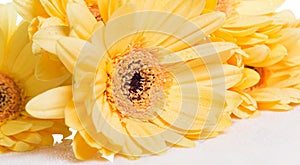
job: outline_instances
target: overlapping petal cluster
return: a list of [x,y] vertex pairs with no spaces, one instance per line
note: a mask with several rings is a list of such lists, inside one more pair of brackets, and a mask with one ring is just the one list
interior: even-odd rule
[[[12,10],[12,4],[1,6],[0,60],[0,152],[5,150],[24,151],[45,144],[52,144],[52,133],[68,134],[67,126],[76,131],[72,146],[76,158],[83,160],[91,158],[97,153],[105,155],[120,155],[130,159],[135,159],[145,155],[159,155],[165,152],[171,147],[194,147],[195,141],[214,137],[221,133],[232,124],[232,117],[246,118],[258,116],[260,110],[289,110],[300,102],[300,65],[299,61],[300,37],[299,20],[289,11],[275,12],[284,0],[116,0],[12,0],[17,11]],[[16,22],[16,11],[25,19],[17,27]]]

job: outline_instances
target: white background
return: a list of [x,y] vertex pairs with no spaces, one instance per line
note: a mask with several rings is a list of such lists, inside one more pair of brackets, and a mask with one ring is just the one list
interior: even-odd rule
[[[279,165],[283,164],[296,165],[300,165],[300,106],[292,111],[286,112],[262,112],[261,116],[255,119],[239,120],[234,120],[233,126],[224,133],[216,138],[199,142],[195,148],[189,149],[172,149],[162,156],[157,156],[145,157],[135,161],[131,161],[118,157],[114,160],[114,164],[142,164],[144,165],[157,164],[223,164],[227,165],[242,164],[251,165],[255,164],[274,165]],[[21,165],[32,164],[41,164],[50,165],[54,164],[63,165],[70,164],[99,165],[112,163],[99,158],[87,162],[76,161],[68,144],[68,143],[58,144],[53,148],[42,148],[34,151],[23,153],[9,153],[0,155],[0,164],[10,165],[23,164]],[[286,0],[286,3],[280,9],[292,9],[299,19],[300,15],[300,0]],[[10,2],[10,0],[0,0],[0,3]]]

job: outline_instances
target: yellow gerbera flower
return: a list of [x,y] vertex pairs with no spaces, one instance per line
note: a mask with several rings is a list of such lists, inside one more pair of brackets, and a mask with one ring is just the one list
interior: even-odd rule
[[[168,9],[164,9],[165,4],[160,1],[147,0],[142,3],[137,2],[123,5],[111,15],[108,21],[103,24],[94,32],[89,42],[75,38],[67,37],[59,39],[56,50],[65,66],[76,75],[73,86],[64,86],[50,90],[34,98],[28,103],[26,108],[29,113],[36,117],[43,118],[65,118],[67,125],[79,131],[74,138],[73,149],[78,159],[87,159],[91,157],[98,151],[105,154],[112,153],[134,158],[147,154],[160,154],[170,146],[193,147],[193,139],[203,139],[215,136],[231,124],[231,108],[237,106],[230,103],[235,101],[234,95],[227,93],[226,89],[230,88],[240,81],[242,74],[240,69],[232,65],[222,64],[240,49],[234,44],[222,42],[209,43],[206,36],[221,26],[224,20],[224,14],[217,12],[200,15],[206,1],[168,1]],[[73,3],[68,6],[74,18],[80,18],[73,22],[73,27],[85,27],[89,16],[75,11],[82,6]],[[50,101],[45,98],[56,96],[54,100]],[[230,99],[225,101],[225,97]]]
[[[40,56],[35,69],[35,73],[37,78],[41,80],[47,81],[52,80],[60,80],[61,82],[65,81],[70,78],[71,74],[68,71],[63,65],[54,53],[46,50],[41,49],[38,45],[35,44],[33,35],[34,36],[37,31],[41,29],[50,27],[54,25],[61,26],[62,32],[58,33],[62,35],[67,35],[69,32],[68,27],[67,29],[68,21],[66,15],[66,5],[68,1],[62,0],[13,0],[14,5],[19,13],[26,21],[31,22],[28,29],[29,37],[33,42],[33,53]],[[75,2],[85,4],[84,0],[74,0]],[[44,66],[47,66],[51,68],[45,68]]]
[[[297,41],[298,33],[296,29],[292,28],[296,26],[296,20],[294,15],[290,11],[274,12],[285,0],[255,0],[251,1],[245,0],[222,0],[220,1],[214,1],[215,6],[211,5],[207,7],[207,11],[217,10],[226,13],[227,17],[225,24],[211,36],[214,41],[228,41],[233,42],[240,46],[245,53],[249,54],[246,56],[242,56],[242,61],[244,68],[244,79],[232,89],[241,95],[244,99],[243,103],[233,112],[236,116],[244,118],[258,115],[256,109],[281,110],[291,109],[291,104],[299,102],[300,97],[297,95],[292,96],[283,94],[284,92],[293,90],[293,93],[297,93],[298,89],[293,89],[289,87],[289,89],[281,89],[286,87],[272,86],[271,83],[267,83],[271,73],[269,67],[282,64],[282,60],[288,58],[292,42],[289,42],[290,36],[293,36],[294,41]],[[281,79],[282,83],[289,80]]]
[[42,82],[36,79],[34,72],[34,66],[38,59],[38,58],[31,53],[31,44],[29,41],[27,33],[28,23],[22,22],[18,27],[16,24],[17,14],[12,5],[11,4],[3,5],[1,3],[0,8],[0,89],[0,153],[7,151],[24,151],[31,150],[38,146],[48,145],[52,145],[53,141],[52,137],[52,133],[63,133],[65,136],[69,134],[68,128],[60,121],[52,121],[35,119],[25,112],[25,105],[30,98],[50,88],[56,87],[60,83],[55,81],[47,82]]
[[[78,37],[82,39],[87,39],[91,36],[85,36],[91,33],[94,29],[93,25],[97,23],[98,21],[103,20],[100,14],[106,19],[112,14],[114,10],[127,1],[128,0],[114,2],[113,1],[83,0],[73,0],[69,1],[63,0],[13,0],[15,6],[19,14],[26,20],[30,22],[29,30],[29,36],[33,43],[33,54],[41,56],[35,69],[35,73],[38,79],[46,81],[51,80],[59,80],[64,81],[70,78],[71,75],[68,69],[64,67],[56,53],[55,48],[55,44],[51,44],[51,40],[53,43],[58,38],[62,36],[69,36]],[[74,27],[73,22],[81,18],[79,17],[68,17],[67,14],[68,10],[72,10],[67,5],[68,2],[72,2],[87,10],[81,11],[82,14],[86,16],[89,14],[86,21],[85,19],[86,26],[82,27]],[[46,65],[52,68],[45,68]],[[35,41],[39,39],[39,43]],[[77,13],[80,10],[76,10]],[[46,43],[46,47],[43,43]],[[74,10],[70,12],[75,12]],[[52,28],[54,26],[57,28]],[[41,32],[37,34],[40,30]]]

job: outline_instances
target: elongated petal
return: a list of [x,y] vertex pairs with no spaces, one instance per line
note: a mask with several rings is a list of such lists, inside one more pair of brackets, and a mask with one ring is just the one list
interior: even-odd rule
[[226,42],[211,42],[213,43],[208,43],[195,46],[191,48],[185,49],[184,50],[173,53],[168,52],[164,54],[159,54],[158,57],[160,64],[168,64],[180,62],[183,62],[195,59],[199,59],[199,61],[198,65],[207,65],[213,63],[218,63],[220,64],[225,62],[233,55],[235,51],[239,49],[238,46],[232,43]]
[[0,138],[0,146],[9,147],[11,147],[17,142],[12,139],[4,135],[1,136],[4,136]]
[[39,0],[13,0],[14,4],[15,5],[18,12],[22,17],[29,21],[31,21],[34,17],[41,16],[45,17],[48,16],[48,15],[41,4]]
[[254,70],[248,68],[244,68],[243,71],[243,76],[240,82],[233,87],[235,89],[244,89],[252,87],[257,84],[260,80],[261,78],[259,74]]
[[89,159],[95,155],[95,154],[98,150],[95,148],[90,147],[81,136],[79,133],[77,133],[74,138],[72,146],[75,156],[77,159],[84,160]]
[[65,113],[65,121],[66,125],[67,125],[72,128],[79,131],[83,129],[82,126],[82,125],[79,119],[77,114],[76,113],[75,107],[73,102],[71,102],[73,101],[69,102],[65,108],[64,115]]
[[55,124],[54,123],[53,121],[43,120],[27,120],[25,121],[32,124],[32,125],[31,129],[28,131],[34,132],[39,131],[50,128],[51,127]]
[[36,144],[37,144],[41,143],[42,139],[41,135],[39,133],[33,132],[35,133],[23,133],[16,135],[14,135],[15,139],[16,137],[17,139],[27,143]]
[[223,27],[228,28],[245,28],[258,27],[258,28],[267,26],[267,25],[271,24],[272,20],[268,18],[270,17],[264,16],[240,16],[238,17],[223,25]]
[[45,52],[40,57],[35,68],[35,75],[39,80],[46,81],[57,80],[63,82],[70,77],[70,73],[68,71],[56,56],[52,54],[49,54]]
[[65,21],[66,19],[66,13],[65,8],[66,10],[66,4],[68,4],[64,1],[59,1],[55,0],[57,1],[40,0],[42,6],[49,16],[56,17],[60,18],[60,19]]
[[31,100],[27,103],[26,108],[27,112],[31,114],[33,116],[39,118],[53,119],[57,119],[64,118],[64,113],[66,105],[67,105],[72,98],[72,90],[71,86],[62,86],[64,87],[59,87],[45,92],[37,96]]
[[161,136],[163,136],[158,132],[164,131],[153,125],[150,123],[134,121],[135,120],[126,120],[126,126],[125,126],[128,131],[129,135],[142,147],[146,149],[149,153],[156,154],[158,154],[165,151],[167,148],[166,144]]
[[34,146],[31,145],[25,142],[19,141],[17,141],[15,145],[9,148],[13,151],[20,152],[28,151],[34,149]]
[[32,124],[30,123],[14,120],[10,121],[8,121],[3,125],[1,126],[1,130],[3,134],[8,136],[13,135],[15,135],[22,132],[29,130],[32,126]]
[[269,14],[273,12],[278,8],[284,3],[284,0],[262,0],[264,1],[258,0],[241,0],[239,5],[236,7],[237,12],[243,15],[262,15]]
[[15,10],[13,5],[11,4],[3,5],[2,3],[0,6],[0,16],[1,14],[0,22],[1,26],[0,29],[3,31],[5,39],[10,38],[12,34],[13,34],[17,27],[16,23],[17,21],[17,12]]
[[60,39],[57,44],[56,47],[57,54],[59,58],[61,61],[69,71],[71,73],[75,72],[74,71],[74,67],[77,59],[83,46],[84,46],[86,42],[82,40],[65,37],[65,38]]
[[68,19],[70,28],[75,31],[76,36],[77,36],[82,39],[88,40],[93,32],[97,22],[93,15],[92,14],[88,9],[86,6],[83,6],[79,4],[73,3],[69,3],[67,7]]
[[181,135],[169,130],[166,130],[162,135],[162,136],[165,140],[167,142],[171,144],[172,145],[178,146],[181,147],[194,147],[195,145],[196,144],[192,141],[186,138]]
[[15,74],[20,80],[23,80],[34,74],[33,72],[34,72],[35,65],[32,64],[34,64],[38,61],[38,57],[33,55],[31,51],[32,51],[31,47],[32,45],[30,44],[25,45],[22,50],[14,60],[14,64],[10,67],[12,67],[11,72]]
[[[17,29],[13,34],[10,39],[10,43],[7,48],[9,50],[7,50],[8,55],[6,60],[6,64],[7,64],[9,68],[12,67],[15,62],[17,58],[20,54],[24,48],[29,42],[28,36],[27,34],[28,22],[24,22],[20,24]],[[29,56],[30,58],[30,53],[27,57]],[[22,38],[22,40],[19,39]],[[24,55],[23,53],[22,55]]]
[[40,46],[40,47],[49,52],[53,54],[56,54],[56,44],[59,39],[68,35],[69,31],[68,27],[64,26],[50,26],[52,27],[47,27],[39,30],[33,37],[33,42],[34,42]]

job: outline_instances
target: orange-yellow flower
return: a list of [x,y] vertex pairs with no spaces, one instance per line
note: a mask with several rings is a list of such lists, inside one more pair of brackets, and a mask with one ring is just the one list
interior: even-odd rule
[[[189,1],[180,0],[160,1],[146,0],[128,4],[121,6],[110,15],[108,20],[101,14],[104,23],[86,24],[91,15],[87,8],[70,2],[68,16],[76,34],[86,34],[92,37],[87,41],[72,37],[64,37],[57,40],[56,51],[62,61],[75,77],[73,86],[63,86],[48,91],[34,98],[28,103],[26,108],[29,113],[36,117],[43,118],[65,118],[67,125],[78,131],[74,139],[73,149],[77,159],[87,159],[91,157],[98,151],[105,154],[119,154],[130,158],[134,158],[147,154],[161,154],[170,146],[191,147],[195,144],[192,140],[214,137],[231,124],[230,114],[235,106],[235,95],[226,91],[240,81],[242,74],[240,68],[225,63],[232,55],[240,52],[235,44],[223,42],[208,42],[206,36],[220,27],[224,20],[224,14],[217,12],[201,15],[205,0]],[[46,98],[56,95],[56,99],[50,102]],[[90,26],[94,27],[98,25],[97,30],[87,31]],[[52,113],[41,113],[47,111]],[[78,9],[83,12],[78,13]]]
[[39,146],[52,145],[53,143],[52,133],[61,133],[65,135],[69,134],[68,128],[60,121],[54,121],[36,119],[29,115],[25,111],[25,104],[33,97],[50,88],[56,87],[61,82],[55,81],[47,82],[43,82],[37,79],[34,74],[34,67],[39,57],[34,56],[31,51],[31,42],[29,41],[27,33],[28,23],[22,22],[17,26],[16,24],[17,16],[16,12],[11,4],[0,5],[0,87],[0,153],[7,151],[27,151]]
[[[241,118],[251,117],[257,115],[257,109],[264,110],[286,110],[291,109],[294,103],[299,103],[298,90],[297,88],[286,85],[279,86],[272,83],[269,77],[276,77],[277,73],[270,69],[283,64],[286,58],[290,58],[295,55],[289,54],[293,48],[293,42],[297,42],[299,38],[299,30],[295,28],[297,24],[295,17],[292,12],[288,11],[274,12],[285,0],[255,0],[251,1],[245,0],[222,0],[220,1],[215,1],[216,7],[207,6],[209,11],[216,10],[226,13],[227,19],[224,25],[211,36],[214,41],[228,41],[233,42],[240,46],[247,55],[242,57],[242,63],[241,67],[244,67],[244,79],[231,89],[243,96],[243,102],[239,108],[234,111],[235,115]],[[275,80],[280,82],[281,84],[285,84],[296,76],[290,76],[291,78],[286,79],[287,77]],[[295,72],[294,69],[286,68],[286,73]],[[286,92],[291,94],[285,95]],[[290,74],[295,75],[295,73]]]

